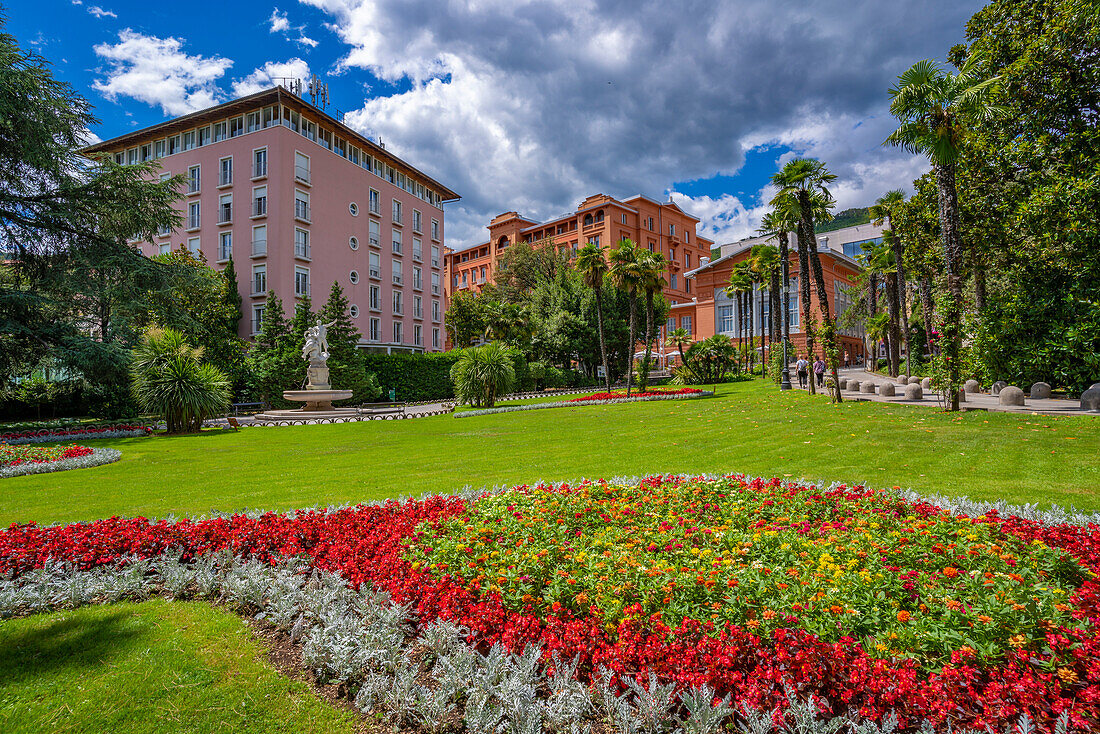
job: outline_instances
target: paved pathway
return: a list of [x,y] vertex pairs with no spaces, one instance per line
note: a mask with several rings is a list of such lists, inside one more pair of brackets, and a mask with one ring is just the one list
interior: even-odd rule
[[[1078,400],[1052,398],[1048,399],[1035,399],[1025,398],[1025,406],[1000,406],[998,397],[987,393],[972,393],[966,395],[966,401],[960,403],[960,410],[983,410],[993,412],[1005,412],[1025,414],[1037,414],[1061,416],[1087,416],[1100,417],[1100,413],[1082,411]],[[842,391],[843,399],[849,401],[869,401],[938,407],[943,407],[937,394],[926,389],[922,399],[918,401],[904,399],[904,386],[893,378],[868,372],[861,368],[849,368],[839,370],[840,377],[862,382],[871,381],[876,385],[876,390],[882,383],[891,382],[895,384],[896,396],[886,397],[878,394],[862,393],[846,389]],[[792,365],[791,371],[792,385],[798,390],[797,377]]]
[[[408,419],[433,415],[450,409],[454,405],[453,401],[412,405],[406,406],[405,413]],[[241,426],[257,423],[264,423],[267,421],[257,421],[251,416],[239,416],[237,420]],[[322,421],[314,420],[306,420],[294,421],[292,425],[308,425],[320,423],[332,423],[331,419],[326,419]],[[207,421],[205,425],[228,427],[227,421],[224,417]],[[368,420],[371,412],[367,410],[359,417],[359,421]],[[380,416],[371,420],[380,420],[387,419]],[[397,419],[391,414],[388,419]],[[281,420],[277,425],[286,425]],[[349,422],[357,422],[353,417]]]

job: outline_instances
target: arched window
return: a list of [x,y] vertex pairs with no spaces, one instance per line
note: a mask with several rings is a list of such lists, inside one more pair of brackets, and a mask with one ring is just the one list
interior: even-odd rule
[[603,210],[599,210],[596,215],[596,222],[602,222],[604,219],[604,214]]
[[503,249],[507,247],[509,243],[507,236],[501,236],[498,241],[498,249]]
[[585,215],[584,220],[584,225],[587,226],[593,224],[593,217],[591,213]]

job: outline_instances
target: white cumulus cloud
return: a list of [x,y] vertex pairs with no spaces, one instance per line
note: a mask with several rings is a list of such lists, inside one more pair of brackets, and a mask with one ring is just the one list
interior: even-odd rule
[[240,97],[255,93],[282,83],[282,78],[307,79],[311,76],[307,62],[296,57],[284,62],[268,62],[245,77],[233,81],[232,87],[234,97]]
[[114,44],[105,43],[94,46],[95,53],[107,62],[108,68],[100,73],[105,75],[93,81],[93,88],[112,100],[125,96],[159,107],[168,115],[178,115],[209,107],[220,101],[223,95],[216,83],[234,63],[230,59],[186,54],[181,39],[150,36],[126,29],[119,33],[119,42]]
[[287,13],[281,13],[276,7],[268,19],[270,33],[282,33],[287,31],[290,26]]

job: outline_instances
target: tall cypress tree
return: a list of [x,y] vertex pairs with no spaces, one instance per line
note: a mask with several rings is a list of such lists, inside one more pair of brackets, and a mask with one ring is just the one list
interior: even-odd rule
[[239,290],[239,285],[232,255],[223,271],[227,289],[224,298],[227,307],[226,330],[232,336],[236,336],[239,328],[239,322],[242,316],[242,308],[243,302]]
[[250,387],[253,398],[269,406],[283,404],[282,391],[296,387],[291,381],[286,358],[288,345],[291,341],[289,324],[284,316],[282,303],[273,290],[269,291],[259,332],[249,349],[247,360],[250,379]]
[[328,299],[321,309],[318,316],[325,324],[332,323],[327,332],[329,355],[330,382],[336,389],[349,389],[353,391],[352,403],[375,399],[381,392],[374,375],[366,371],[362,355],[357,348],[360,338],[360,334],[350,316],[349,303],[338,282],[334,281]]

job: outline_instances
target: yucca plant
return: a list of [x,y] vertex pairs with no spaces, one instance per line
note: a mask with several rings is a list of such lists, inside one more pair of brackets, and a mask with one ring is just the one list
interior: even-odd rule
[[451,370],[451,379],[454,384],[456,397],[462,402],[477,408],[492,408],[498,396],[505,394],[511,389],[515,381],[515,372],[513,362],[513,350],[500,342],[494,342],[477,347],[473,347],[463,350]]
[[150,328],[143,336],[141,341],[131,354],[131,391],[142,410],[164,416],[169,434],[195,432],[201,429],[203,421],[228,409],[230,402],[229,382],[225,375],[215,367],[202,361],[203,349],[189,346],[180,332],[169,329]]

